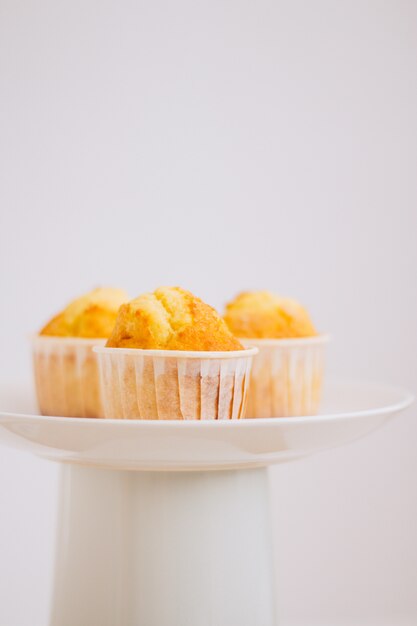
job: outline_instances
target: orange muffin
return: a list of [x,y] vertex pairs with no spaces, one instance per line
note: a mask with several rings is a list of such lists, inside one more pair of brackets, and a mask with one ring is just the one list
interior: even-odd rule
[[242,292],[226,306],[224,318],[231,331],[239,338],[245,346],[256,346],[259,351],[253,362],[246,416],[251,417],[282,417],[314,414],[318,411],[321,394],[323,375],[324,344],[327,340],[326,336],[318,334],[305,308],[295,300],[277,296],[267,291]]
[[121,307],[112,333],[105,347],[95,349],[99,356],[105,416],[110,418],[133,419],[237,419],[243,416],[246,387],[253,352],[244,348],[215,310],[189,292],[177,287],[163,287],[152,293],[144,294]]
[[243,346],[227,327],[225,323],[214,309],[189,292],[177,287],[162,287],[151,293],[144,294],[128,303],[121,306],[118,315],[114,328],[106,345],[110,347],[174,350],[220,351],[241,350]]
[[114,325],[120,305],[127,300],[127,294],[119,289],[99,288],[73,301],[60,313],[50,320],[33,340],[33,353],[35,380],[39,407],[42,414],[47,415],[82,417],[98,417],[102,415],[101,399],[96,355],[91,351],[94,346],[106,341]]
[[126,292],[120,289],[112,288],[97,288],[92,291],[74,300],[61,312],[52,318],[40,331],[40,335],[63,337],[95,338],[108,338],[114,326],[119,308],[128,298]]
[[239,338],[284,338],[309,337],[318,335],[307,311],[294,299],[279,297],[268,291],[241,292],[233,301],[226,305],[224,318],[229,328]]

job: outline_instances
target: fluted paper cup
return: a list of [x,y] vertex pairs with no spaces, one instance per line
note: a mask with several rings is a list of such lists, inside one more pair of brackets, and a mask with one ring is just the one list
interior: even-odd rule
[[324,368],[324,348],[329,339],[328,334],[305,338],[283,339],[241,339],[242,344],[248,347],[257,347],[259,351],[253,361],[246,411],[246,417],[281,417],[313,415],[318,412],[321,396]]
[[93,346],[104,345],[105,339],[65,338],[42,335],[36,335],[32,340],[33,361],[37,396],[40,412],[44,415],[75,417],[89,417],[93,418],[102,417],[103,412],[101,399],[97,358],[93,351]]
[[217,352],[153,350],[98,347],[93,349],[98,356],[104,413],[104,417],[113,419],[184,420],[222,420],[239,419],[243,417],[250,370],[253,355],[257,353],[256,348],[237,351]]

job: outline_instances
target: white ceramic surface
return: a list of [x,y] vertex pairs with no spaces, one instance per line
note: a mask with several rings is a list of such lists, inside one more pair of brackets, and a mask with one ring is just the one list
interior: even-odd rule
[[213,472],[127,472],[100,470],[65,464],[62,468],[54,584],[50,626],[276,626],[273,571],[267,473],[265,468],[237,471]]
[[1,389],[0,397],[0,441],[53,460],[71,463],[63,465],[59,511],[53,599],[49,626],[84,626],[89,623],[104,626],[159,626],[210,625],[276,626],[271,536],[266,468],[235,471],[151,472],[111,471],[120,469],[143,470],[182,470],[247,468],[288,461],[354,440],[374,430],[410,404],[413,397],[407,392],[382,385],[344,382],[329,384],[322,414],[315,417],[251,419],[232,421],[172,421],[116,420],[42,417],[34,412],[32,396],[28,389]]
[[335,382],[328,384],[321,413],[316,416],[244,420],[219,422],[106,420],[38,416],[34,407],[34,396],[28,388],[0,388],[0,442],[54,461],[68,462],[110,469],[149,470],[184,470],[225,469],[262,466],[293,460],[329,448],[345,444],[359,438],[376,429],[411,404],[413,397],[407,391],[379,384],[351,382]]

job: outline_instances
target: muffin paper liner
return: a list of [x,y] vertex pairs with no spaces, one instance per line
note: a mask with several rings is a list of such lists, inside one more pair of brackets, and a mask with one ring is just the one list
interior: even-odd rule
[[246,417],[282,417],[312,415],[317,413],[320,405],[324,368],[324,348],[329,339],[327,334],[309,338],[260,340],[252,339],[240,339],[244,346],[251,347],[257,346],[259,350],[253,361],[246,411]]
[[97,357],[93,351],[93,346],[104,345],[105,340],[97,339],[65,338],[39,335],[33,338],[32,344],[33,352],[33,361],[37,396],[40,412],[44,415],[76,417],[101,417],[103,413],[101,400]]
[[96,347],[100,371],[104,414],[106,418],[118,419],[179,420],[222,420],[239,419],[244,416],[245,402],[252,357],[258,350],[253,349],[231,352],[197,352],[131,349]]

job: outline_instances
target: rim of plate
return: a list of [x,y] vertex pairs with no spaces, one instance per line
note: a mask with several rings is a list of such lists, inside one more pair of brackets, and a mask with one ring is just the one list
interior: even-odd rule
[[[359,383],[359,384],[383,388],[403,397],[399,400],[385,406],[361,410],[348,410],[338,413],[331,413],[303,416],[259,418],[245,418],[234,420],[159,420],[91,418],[52,416],[45,416],[37,414],[19,413],[4,411],[0,411],[0,419],[34,419],[49,422],[67,423],[71,425],[78,423],[91,425],[95,423],[112,425],[119,424],[126,424],[121,427],[137,427],[141,424],[152,427],[156,427],[164,424],[163,428],[177,427],[181,423],[185,428],[203,424],[208,428],[219,428],[220,423],[224,427],[233,428],[245,424],[244,428],[250,428],[258,425],[289,424],[303,424],[314,421],[315,422],[340,421],[348,419],[359,419],[379,415],[393,414],[406,409],[414,403],[415,399],[414,394],[404,388],[371,382]],[[358,384],[353,381],[345,381],[346,384]]]

